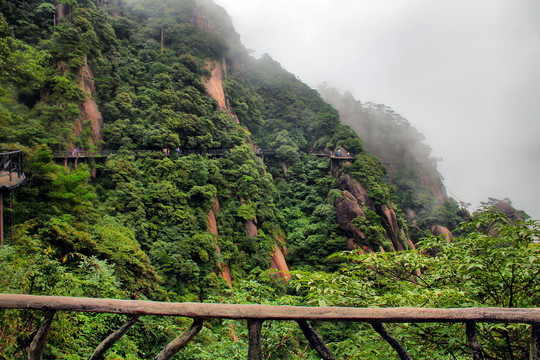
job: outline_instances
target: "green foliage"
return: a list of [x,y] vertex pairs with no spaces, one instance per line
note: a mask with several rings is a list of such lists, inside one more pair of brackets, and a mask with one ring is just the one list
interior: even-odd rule
[[[538,307],[540,301],[536,295],[539,289],[535,280],[540,273],[540,264],[537,257],[540,228],[538,221],[514,221],[491,209],[485,209],[475,215],[471,221],[463,224],[462,229],[470,232],[467,237],[454,238],[451,243],[441,238],[429,238],[422,242],[418,250],[360,255],[351,252],[343,255],[347,262],[338,273],[296,273],[291,283],[309,304],[368,307],[372,306],[387,307],[411,306],[416,307],[480,307],[484,306],[514,308]],[[464,338],[464,329],[457,324],[452,327],[433,325],[403,325],[394,326],[395,337],[401,338],[413,357],[463,356],[468,353],[468,345]],[[528,337],[525,325],[481,324],[479,335],[486,355],[493,359],[524,358],[528,356]],[[369,358],[369,348],[361,355]]]
[[376,205],[382,205],[391,203],[395,191],[394,187],[383,180],[386,173],[386,168],[382,165],[378,159],[371,155],[363,153],[357,156],[356,161],[351,165],[343,169],[344,173],[348,173],[365,187],[368,192],[370,197]]
[[380,217],[373,211],[366,208],[364,209],[365,217],[359,217],[355,219],[352,223],[353,225],[357,226],[360,231],[365,234],[369,246],[373,249],[380,249],[381,247],[386,251],[392,251],[392,244],[387,240],[386,235],[386,231],[381,224]]
[[[26,182],[7,202],[7,247],[0,249],[0,292],[161,300],[283,304],[336,305],[396,304],[414,295],[423,300],[432,297],[449,304],[476,304],[483,294],[470,297],[444,277],[424,296],[418,286],[401,278],[421,276],[409,269],[418,267],[425,276],[445,275],[435,268],[450,251],[444,243],[425,244],[426,251],[437,245],[437,258],[422,253],[384,254],[369,255],[363,268],[356,257],[332,256],[348,247],[348,240],[336,221],[335,199],[343,194],[330,170],[331,159],[313,154],[342,148],[358,157],[354,162],[341,168],[362,183],[377,206],[408,205],[419,214],[419,233],[432,224],[456,224],[455,203],[438,204],[407,169],[391,178],[400,194],[388,182],[386,170],[376,158],[366,153],[361,140],[339,120],[338,113],[315,92],[266,55],[257,60],[248,56],[224,11],[208,1],[180,0],[134,0],[102,2],[61,0],[65,16],[56,19],[55,2],[0,0],[0,142],[24,148]],[[93,348],[123,321],[117,315],[57,314],[45,358],[88,359]],[[145,317],[105,357],[109,359],[134,359],[150,357],[190,325],[184,319]],[[197,339],[176,357],[184,359],[245,358],[247,350],[246,326],[239,321],[209,321]],[[366,325],[319,325],[319,329],[340,358],[389,358],[392,352]],[[264,327],[263,347],[268,359],[318,358],[307,346],[295,323],[274,322]],[[19,358],[42,317],[36,313],[11,311],[0,314],[0,357]],[[433,348],[446,341],[462,342],[451,331],[428,326],[413,328],[407,338],[407,324],[391,330],[439,357],[464,354],[463,346]],[[62,166],[54,162],[51,149],[67,149],[72,147],[119,150],[113,155],[87,163],[85,158]],[[366,215],[355,222],[376,248],[391,249],[377,213],[364,208]],[[276,244],[285,250],[289,266],[300,271],[290,287],[267,271]],[[204,84],[216,64],[223,65],[225,100],[230,109],[218,109],[218,102],[209,95]],[[88,98],[96,101],[103,120],[103,139],[93,137],[88,119],[82,119]],[[190,150],[228,150],[217,157],[191,154]],[[276,149],[275,154],[257,157],[253,148]],[[510,303],[521,306],[522,290],[515,290]],[[220,274],[229,270],[233,281],[231,289]],[[512,339],[522,329],[505,327]],[[492,348],[497,348],[503,330],[499,329]],[[506,280],[484,277],[484,282]],[[405,228],[403,217],[398,213],[401,228]],[[427,344],[426,335],[436,340]],[[386,120],[396,121],[395,113]]]

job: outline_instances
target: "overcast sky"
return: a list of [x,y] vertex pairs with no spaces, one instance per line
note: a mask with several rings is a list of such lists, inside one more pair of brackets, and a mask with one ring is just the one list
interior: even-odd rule
[[393,108],[426,136],[426,143],[432,147],[434,156],[444,158],[438,165],[450,195],[459,200],[472,203],[471,210],[490,197],[511,199],[515,207],[527,211],[534,219],[540,219],[540,78],[540,0],[247,0],[213,0],[228,11],[245,47],[255,50],[255,57],[267,52],[286,69],[314,88],[324,82],[336,88],[349,91],[360,101],[381,103]]

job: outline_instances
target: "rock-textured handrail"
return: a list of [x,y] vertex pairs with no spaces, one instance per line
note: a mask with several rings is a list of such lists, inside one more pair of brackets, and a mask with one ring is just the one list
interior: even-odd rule
[[29,351],[29,360],[40,359],[53,315],[58,311],[67,311],[122,314],[128,316],[128,323],[113,335],[108,337],[98,348],[108,348],[126,332],[125,327],[130,326],[141,316],[178,316],[195,319],[191,329],[167,346],[155,359],[168,359],[184,346],[198,333],[204,320],[213,319],[243,319],[248,321],[249,335],[249,345],[248,360],[262,360],[261,343],[261,327],[264,321],[294,320],[299,323],[310,344],[318,352],[322,359],[336,359],[322,340],[309,325],[306,321],[331,321],[364,322],[371,323],[374,328],[397,352],[401,359],[411,359],[403,346],[384,329],[382,323],[414,323],[427,322],[450,323],[466,323],[473,359],[482,359],[482,350],[475,333],[475,322],[502,323],[520,323],[531,324],[531,359],[540,360],[540,308],[414,308],[410,307],[392,308],[309,307],[291,306],[200,303],[175,303],[148,301],[68,297],[9,294],[0,294],[0,309],[42,310],[47,315],[40,331],[40,338],[33,342],[33,347]]
[[540,308],[416,308],[410,307],[388,308],[315,307],[287,306],[270,305],[198,303],[178,303],[132,300],[106,299],[71,297],[6,294],[0,294],[0,308],[89,312],[98,313],[112,313],[130,315],[147,315],[176,316],[207,319],[219,318],[228,319],[281,320],[331,321],[385,322],[466,322],[525,323],[529,324],[540,323]]

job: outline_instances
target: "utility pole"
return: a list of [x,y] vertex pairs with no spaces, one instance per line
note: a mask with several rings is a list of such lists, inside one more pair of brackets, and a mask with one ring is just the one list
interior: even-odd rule
[[164,49],[164,29],[162,26],[161,31],[161,54],[163,53]]
[[4,246],[3,245],[3,193],[4,192],[0,191],[0,247]]

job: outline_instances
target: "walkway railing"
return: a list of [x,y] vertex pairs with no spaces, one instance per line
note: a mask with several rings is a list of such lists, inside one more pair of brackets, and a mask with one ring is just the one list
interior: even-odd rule
[[247,321],[249,340],[248,360],[262,360],[261,333],[263,321],[275,321],[292,320],[297,322],[310,344],[319,354],[322,359],[336,359],[320,337],[307,321],[358,322],[368,322],[396,351],[401,359],[411,359],[404,347],[385,330],[384,323],[420,323],[427,322],[450,323],[465,323],[473,360],[483,359],[482,347],[476,335],[476,323],[522,323],[531,325],[531,352],[530,359],[540,360],[540,309],[474,308],[450,309],[420,308],[356,308],[334,307],[310,307],[255,305],[214,304],[206,303],[171,303],[147,301],[44,296],[0,294],[0,309],[15,309],[40,310],[45,312],[45,320],[33,339],[28,351],[28,359],[32,360],[41,359],[51,325],[56,311],[68,311],[122,314],[127,316],[126,323],[118,330],[106,338],[96,349],[90,359],[102,359],[106,351],[127,332],[140,316],[156,315],[161,316],[176,316],[192,318],[193,323],[190,329],[165,347],[155,358],[160,360],[169,359],[192,340],[202,328],[204,321],[210,319],[243,319]]
[[161,154],[172,157],[176,156],[199,155],[222,156],[230,153],[230,149],[219,149],[197,150],[186,149],[182,150],[169,149],[165,150],[82,150],[78,151],[62,150],[57,150],[53,151],[53,158],[105,158],[116,153],[130,154],[134,156],[140,156],[146,154]]
[[19,186],[23,182],[25,178],[23,170],[23,154],[22,150],[0,150],[0,190],[5,189],[13,189]]
[[[73,150],[57,150],[53,151],[53,158],[97,158],[106,157],[118,153],[127,153],[136,156],[140,156],[144,154],[155,154],[160,153],[166,156],[176,156],[199,155],[222,156],[229,154],[232,150],[228,149],[209,149],[205,150],[189,149],[165,149],[161,150],[81,150],[77,151]],[[329,157],[333,159],[347,160],[351,160],[355,159],[356,155],[347,153],[329,152],[317,152],[313,151],[308,153],[319,156]],[[276,149],[255,149],[254,151],[256,155],[260,156],[269,155],[269,156],[276,155]]]

